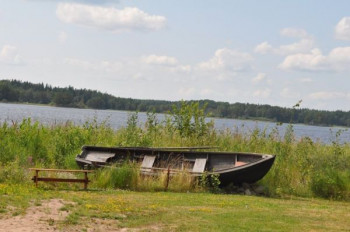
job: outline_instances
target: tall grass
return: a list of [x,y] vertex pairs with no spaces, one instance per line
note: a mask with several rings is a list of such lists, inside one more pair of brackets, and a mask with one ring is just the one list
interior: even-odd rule
[[127,189],[137,191],[172,191],[181,192],[194,191],[207,190],[202,187],[199,182],[186,171],[180,172],[175,175],[170,175],[166,172],[159,172],[158,175],[141,175],[140,172],[139,164],[129,162],[125,162],[118,166],[107,167],[102,169],[98,170],[93,181],[93,187],[101,188],[106,189],[112,189],[116,188],[123,189]]
[[[278,195],[313,196],[334,199],[350,199],[350,148],[349,143],[341,144],[339,138],[341,131],[337,133],[336,139],[330,145],[312,141],[308,136],[300,139],[295,138],[292,125],[290,125],[284,135],[279,134],[278,125],[269,133],[265,130],[255,129],[249,133],[245,132],[238,126],[229,130],[219,131],[215,130],[212,122],[206,122],[204,111],[195,102],[188,105],[184,103],[180,108],[174,108],[172,113],[167,116],[164,121],[158,121],[154,113],[149,113],[145,125],[139,125],[137,114],[130,114],[127,126],[118,130],[111,129],[107,123],[98,124],[95,119],[82,126],[77,126],[70,122],[48,126],[26,119],[21,122],[5,123],[0,124],[0,182],[17,176],[14,180],[22,177],[20,173],[11,174],[8,169],[13,165],[17,165],[19,171],[24,173],[27,167],[77,168],[74,158],[79,153],[82,146],[86,144],[104,146],[145,146],[156,147],[197,146],[205,145],[218,147],[218,151],[252,152],[273,154],[277,157],[272,168],[260,183],[265,186],[270,195]],[[154,181],[145,179],[141,180],[134,173],[136,169],[129,166],[130,170],[117,169],[101,174],[98,181],[101,187],[126,188],[141,190],[165,188],[161,179]],[[169,190],[178,188],[174,182],[190,183],[180,179],[188,177],[184,176],[175,178],[169,185]],[[124,182],[123,178],[129,180]]]

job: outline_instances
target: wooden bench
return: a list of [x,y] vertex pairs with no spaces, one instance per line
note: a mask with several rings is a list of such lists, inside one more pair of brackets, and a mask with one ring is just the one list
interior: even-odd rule
[[[32,179],[37,187],[39,181],[48,182],[60,182],[79,183],[84,183],[84,188],[86,191],[89,182],[91,181],[88,178],[88,173],[91,173],[95,171],[87,170],[74,170],[54,169],[49,169],[35,168],[31,168],[29,169],[35,172],[35,174]],[[66,178],[61,178],[43,177],[39,177],[39,172],[47,172],[66,173],[84,173],[84,179]]]

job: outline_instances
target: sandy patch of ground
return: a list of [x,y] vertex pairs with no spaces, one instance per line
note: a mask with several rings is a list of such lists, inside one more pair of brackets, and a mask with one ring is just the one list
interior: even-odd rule
[[60,210],[66,203],[59,199],[52,199],[50,200],[44,201],[38,206],[33,206],[29,207],[24,215],[10,216],[0,219],[0,232],[19,232],[17,231],[26,232],[30,232],[45,231],[49,232],[53,231],[57,231],[56,225],[58,221],[62,221],[68,216],[69,212]]
[[120,229],[120,232],[147,232],[160,231],[161,229],[162,228],[156,225],[152,225],[154,226],[150,226],[138,228],[126,228]]
[[105,219],[94,218],[86,220],[85,220],[83,225],[73,225],[68,228],[66,228],[62,231],[73,232],[79,232],[83,231],[90,232],[106,232],[104,231],[113,232],[120,232],[121,230],[118,226],[118,221],[109,219]]
[[93,218],[88,222],[84,223],[84,226],[78,225],[72,226],[66,229],[65,231],[74,232],[86,231],[87,232],[107,232],[105,231],[112,232],[149,232],[160,231],[161,227],[157,225],[154,225],[136,228],[118,228],[118,221],[109,219],[105,219]]
[[[137,228],[118,228],[118,220],[93,218],[87,219],[82,219],[83,223],[76,225],[65,225],[63,222],[70,213],[70,212],[61,209],[66,205],[75,203],[65,202],[60,199],[52,199],[50,200],[42,201],[40,205],[34,205],[28,208],[25,214],[14,216],[8,215],[4,217],[0,218],[0,232],[50,232],[57,231],[78,232],[82,231],[91,232],[102,232],[106,231],[111,232],[128,232],[151,231],[158,231],[162,228],[158,226],[149,226]],[[12,211],[9,207],[10,211]]]

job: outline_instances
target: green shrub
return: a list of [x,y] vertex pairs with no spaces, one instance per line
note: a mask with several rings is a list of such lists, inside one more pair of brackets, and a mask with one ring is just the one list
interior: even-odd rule
[[347,184],[350,181],[346,174],[340,172],[330,168],[326,168],[323,172],[319,171],[312,177],[311,188],[315,196],[324,197],[322,198],[339,199],[343,199],[347,197]]
[[221,192],[221,191],[219,187],[221,183],[219,179],[219,175],[217,174],[209,174],[206,172],[204,172],[199,178],[199,187],[206,191],[208,191],[216,193]]
[[0,165],[0,183],[4,182],[5,183],[24,184],[29,182],[30,181],[30,177],[29,170],[25,169],[22,168],[19,163],[18,158],[14,161],[10,162],[5,165]]

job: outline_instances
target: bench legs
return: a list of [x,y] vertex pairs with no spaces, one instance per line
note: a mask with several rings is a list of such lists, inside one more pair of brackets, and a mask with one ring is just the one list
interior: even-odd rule
[[89,182],[88,178],[88,174],[89,173],[85,172],[85,177],[84,181],[85,179],[84,186],[84,190],[87,190],[88,182]]
[[37,188],[38,186],[38,182],[39,174],[39,170],[36,170],[36,173],[34,177],[34,181]]

